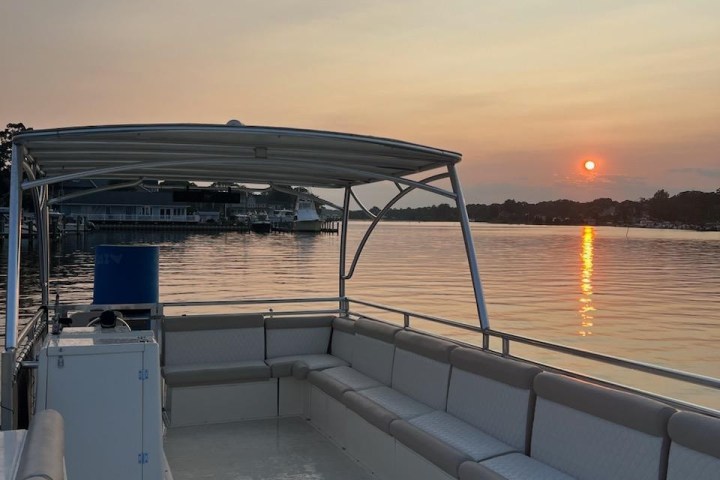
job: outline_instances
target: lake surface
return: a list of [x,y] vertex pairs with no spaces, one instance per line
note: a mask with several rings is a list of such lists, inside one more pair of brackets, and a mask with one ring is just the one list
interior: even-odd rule
[[[720,378],[720,233],[602,227],[521,226],[473,224],[473,234],[492,328],[599,352]],[[336,296],[340,237],[332,234],[309,235],[236,233],[150,232],[95,232],[80,236],[69,235],[52,246],[52,292],[61,291],[61,302],[91,302],[95,245],[136,243],[160,245],[160,302],[278,297]],[[348,296],[474,324],[478,322],[459,224],[440,223],[382,223],[368,243],[353,278],[348,283]],[[642,376],[520,345],[512,347],[512,353],[720,409],[719,393],[653,377]],[[39,296],[36,281],[36,256],[29,251],[23,258],[21,306],[26,316],[35,310]],[[480,336],[418,321],[417,326],[478,344]],[[348,265],[368,223],[352,222],[349,231]],[[1,263],[0,297],[4,303],[7,259],[3,256]],[[381,315],[388,320],[402,322],[401,316]],[[280,308],[265,304],[257,309]],[[377,311],[358,308],[374,315]]]

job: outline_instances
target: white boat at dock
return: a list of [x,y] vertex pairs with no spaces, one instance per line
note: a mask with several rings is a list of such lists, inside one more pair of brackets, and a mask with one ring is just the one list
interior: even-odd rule
[[294,230],[297,232],[320,232],[322,224],[321,220],[316,208],[315,204],[312,200],[298,196],[296,207],[296,212],[294,226]]
[[[6,333],[2,363],[1,418],[5,477],[22,480],[249,479],[523,480],[528,479],[717,480],[720,469],[720,411],[594,377],[594,371],[578,371],[526,357],[523,349],[538,349],[572,359],[574,364],[595,363],[720,392],[720,379],[533,339],[491,328],[457,166],[460,153],[390,139],[323,131],[247,126],[233,121],[227,125],[157,124],[82,127],[27,131],[13,138],[9,219]],[[160,301],[157,270],[151,271],[152,246],[129,246],[96,254],[94,303],[77,303],[50,289],[49,200],[51,184],[79,178],[221,182],[337,189],[343,193],[336,290],[304,298],[194,298]],[[469,323],[388,306],[351,295],[352,279],[369,237],[392,206],[416,189],[436,194],[456,205],[478,316]],[[20,305],[22,192],[30,191],[37,201],[40,300],[35,315],[21,328]],[[385,181],[399,190],[377,214],[368,210],[357,197],[356,187]],[[349,212],[354,201],[370,219],[353,252],[348,243]],[[466,334],[466,342],[427,332],[427,324]],[[437,251],[428,251],[426,263],[438,261]],[[128,262],[150,252],[131,268]]]

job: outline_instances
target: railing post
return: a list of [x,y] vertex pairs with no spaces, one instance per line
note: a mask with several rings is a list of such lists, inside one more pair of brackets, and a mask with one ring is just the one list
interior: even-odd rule
[[15,426],[15,390],[14,385],[15,349],[17,345],[19,305],[20,268],[22,221],[22,192],[21,187],[23,167],[23,156],[20,151],[20,146],[13,143],[11,156],[9,220],[8,242],[7,279],[5,338],[5,349],[1,356],[2,366],[1,364],[0,401],[1,406],[0,421],[3,430],[12,430]]
[[17,338],[17,329],[19,310],[19,295],[22,217],[22,194],[21,185],[23,168],[22,164],[23,159],[18,145],[12,144],[12,163],[11,168],[8,245],[7,276],[7,291],[6,300],[7,304],[5,332],[5,348],[8,350],[16,348]]
[[470,270],[480,324],[483,329],[489,329],[489,321],[484,299],[475,250],[465,202],[455,165],[451,163],[448,167],[453,190],[456,196],[456,205],[459,213],[461,226]]

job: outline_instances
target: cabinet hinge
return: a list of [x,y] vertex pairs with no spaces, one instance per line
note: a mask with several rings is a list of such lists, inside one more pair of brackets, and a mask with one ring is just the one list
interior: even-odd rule
[[149,374],[147,369],[143,369],[138,371],[138,379],[142,381],[145,380],[146,380],[149,378]]
[[141,464],[147,464],[148,462],[148,454],[147,452],[143,452],[138,454],[138,463]]

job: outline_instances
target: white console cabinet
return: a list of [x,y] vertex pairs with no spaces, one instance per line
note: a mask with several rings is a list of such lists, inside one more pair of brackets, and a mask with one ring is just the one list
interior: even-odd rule
[[65,454],[68,478],[76,480],[139,480],[161,479],[163,469],[161,403],[161,389],[158,345],[151,331],[123,331],[88,327],[82,328],[67,328],[59,335],[50,335],[40,353],[36,409],[55,409],[61,413],[65,422]]

